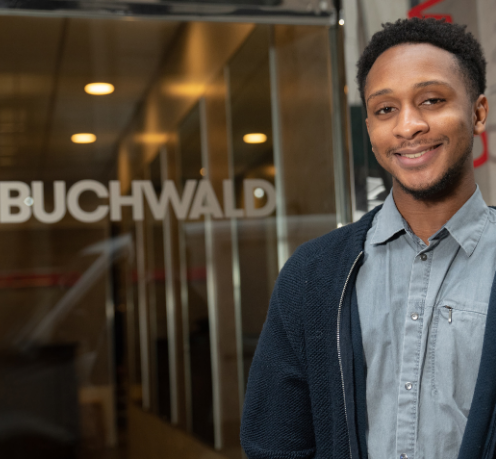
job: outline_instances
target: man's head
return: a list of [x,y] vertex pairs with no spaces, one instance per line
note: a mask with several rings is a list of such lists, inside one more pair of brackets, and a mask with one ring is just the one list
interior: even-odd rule
[[373,36],[358,63],[358,82],[361,96],[367,110],[367,125],[374,152],[380,164],[393,175],[395,182],[402,190],[418,199],[433,199],[450,192],[459,185],[473,181],[473,170],[471,158],[473,135],[483,133],[487,112],[487,99],[482,95],[486,86],[485,71],[486,64],[480,45],[470,33],[465,32],[465,27],[434,20],[414,18],[384,25],[384,29]]

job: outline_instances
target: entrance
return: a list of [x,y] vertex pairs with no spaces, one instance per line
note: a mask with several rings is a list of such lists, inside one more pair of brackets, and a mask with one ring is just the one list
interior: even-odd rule
[[339,30],[333,26],[154,20],[129,18],[30,16],[0,16],[0,379],[0,451],[10,457],[154,457],[161,453],[176,457],[220,457],[241,458],[239,427],[246,379],[278,272],[298,245],[350,221],[351,199],[345,116]]

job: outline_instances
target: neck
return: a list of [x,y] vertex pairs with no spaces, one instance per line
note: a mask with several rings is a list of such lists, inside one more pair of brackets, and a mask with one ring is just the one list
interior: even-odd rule
[[415,199],[411,194],[406,191],[394,180],[393,185],[393,195],[397,208],[412,230],[424,243],[429,244],[428,239],[445,225],[449,220],[467,201],[472,196],[476,189],[475,179],[472,175],[463,179],[454,189],[442,195],[432,199],[422,200]]

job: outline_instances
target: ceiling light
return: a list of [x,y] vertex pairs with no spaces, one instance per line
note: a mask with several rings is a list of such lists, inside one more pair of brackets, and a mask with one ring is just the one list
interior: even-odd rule
[[71,138],[72,142],[82,144],[92,143],[96,141],[96,137],[94,134],[90,133],[78,133],[71,136]]
[[341,19],[337,22],[339,22],[339,25],[343,26],[345,22],[344,19]]
[[114,92],[114,87],[112,84],[108,83],[100,82],[95,82],[97,83],[93,83],[87,84],[84,88],[85,92],[92,95],[103,95],[110,94]]
[[206,175],[206,171],[204,167],[203,166],[200,170],[200,172],[201,176],[205,176]]
[[258,144],[263,143],[267,141],[267,137],[265,134],[261,133],[251,133],[243,136],[243,140],[245,143],[252,144]]

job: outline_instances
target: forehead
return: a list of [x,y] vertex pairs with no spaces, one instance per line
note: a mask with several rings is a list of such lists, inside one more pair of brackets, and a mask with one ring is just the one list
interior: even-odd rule
[[447,51],[432,45],[423,43],[419,44],[406,43],[390,48],[381,54],[374,63],[367,77],[365,89],[365,95],[369,94],[382,89],[407,89],[422,81],[437,80],[444,81],[455,87],[463,86],[463,77],[458,63],[454,55]]

